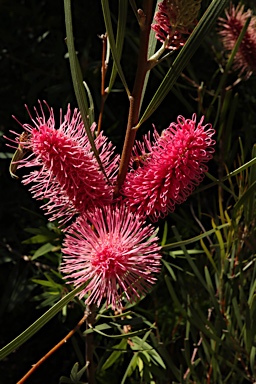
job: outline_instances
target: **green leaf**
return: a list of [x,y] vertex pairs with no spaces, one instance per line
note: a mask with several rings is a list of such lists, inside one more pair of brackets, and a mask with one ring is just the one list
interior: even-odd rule
[[174,281],[177,281],[176,275],[175,274],[172,268],[171,269],[171,265],[163,259],[161,260],[164,265],[170,274]]
[[179,301],[175,291],[171,283],[169,276],[165,276],[165,281],[167,285],[167,287],[171,296],[173,301],[177,308],[185,318],[187,317],[187,313]]
[[166,220],[164,224],[164,228],[161,244],[161,246],[165,245],[166,243],[168,231],[168,224]]
[[101,368],[101,370],[105,370],[112,366],[126,350],[127,348],[127,341],[126,339],[122,339],[120,343],[112,347],[113,351],[114,350],[111,354],[107,359]]
[[240,332],[242,331],[243,327],[241,316],[240,310],[237,302],[237,298],[235,297],[233,297],[232,302],[232,304],[234,312]]
[[[130,96],[130,92],[120,63],[121,49],[122,47],[120,43],[116,46],[113,30],[110,11],[109,5],[109,1],[107,0],[101,0],[103,14],[107,33],[113,58],[114,63],[117,69],[118,73],[126,91],[128,96]],[[125,3],[128,1],[124,0],[122,1]],[[122,14],[125,15],[125,13]],[[120,29],[119,32],[120,34]]]
[[226,223],[219,226],[216,226],[216,228],[203,233],[197,236],[186,240],[178,241],[177,242],[165,245],[161,248],[164,250],[167,250],[184,245],[190,244],[194,242],[196,242],[216,232],[216,230],[219,230],[223,228],[229,227],[231,225],[228,223]]
[[[127,0],[119,0],[118,19],[117,25],[116,44],[116,52],[118,59],[119,63],[120,63],[123,46],[125,34],[126,26],[127,12],[128,4]],[[114,62],[108,87],[108,92],[110,92],[113,86],[118,72],[117,67],[114,60]]]
[[94,104],[91,92],[86,82],[84,81],[83,80],[83,84],[87,93],[88,98],[89,102],[88,112],[89,114],[88,116],[90,125],[92,125],[94,121],[95,123],[94,108]]
[[218,302],[216,298],[216,296],[212,282],[210,274],[207,266],[205,266],[205,278],[207,286],[207,289],[210,295],[212,303],[213,304],[216,311],[217,314],[219,311],[219,306]]
[[60,246],[56,246],[51,244],[52,243],[47,243],[42,246],[36,251],[31,259],[34,260],[39,257],[46,254],[46,253],[50,252],[54,252],[60,249]]
[[167,95],[178,78],[181,73],[189,62],[191,58],[195,53],[197,49],[201,43],[206,34],[207,35],[217,19],[226,6],[228,2],[227,0],[213,0],[193,31],[189,38],[173,63],[149,104],[139,122],[137,126],[138,127],[147,119],[152,115],[152,114],[158,107]]
[[256,188],[256,181],[254,181],[250,186],[243,194],[234,206],[233,208],[232,217],[234,219],[235,219],[237,215],[237,211],[243,206],[245,206],[245,210],[247,210],[248,204],[254,200]]
[[47,235],[40,234],[33,236],[28,239],[23,241],[22,243],[25,244],[37,244],[49,242],[49,240],[52,240],[56,238],[56,235],[52,233],[51,232],[51,236]]
[[78,287],[64,297],[62,299],[46,312],[37,320],[29,327],[23,332],[8,344],[0,350],[0,360],[4,358],[27,341],[29,339],[37,332],[56,315],[59,311],[79,293],[83,289],[85,285],[81,285],[83,286]]
[[84,125],[87,134],[92,150],[103,173],[107,180],[108,179],[101,162],[98,151],[95,145],[94,139],[90,127],[90,123],[88,117],[90,113],[86,96],[81,70],[76,53],[74,43],[73,31],[71,9],[71,0],[64,0],[65,22],[66,25],[67,43],[69,55],[70,66],[73,84],[76,97],[78,105]]
[[[180,246],[189,264],[196,276],[199,280],[203,286],[203,287],[207,289],[207,287],[204,279],[202,275],[199,271],[191,256],[190,256],[185,247],[184,244],[180,245]],[[176,239],[180,242],[180,236],[175,226],[172,226],[172,229],[175,235]]]
[[[147,58],[149,58],[155,53],[155,49],[157,44],[157,40],[155,36],[155,33],[152,28],[149,35],[148,51],[147,54]],[[143,102],[149,78],[150,73],[150,69],[146,74],[143,86],[142,94],[140,102],[140,109]],[[158,10],[158,4],[163,0],[157,0],[155,8],[154,15]],[[153,22],[154,24],[154,21]]]
[[124,384],[128,376],[130,376],[132,373],[136,368],[138,364],[138,362],[139,356],[137,352],[135,352],[127,367],[121,382],[120,384]]

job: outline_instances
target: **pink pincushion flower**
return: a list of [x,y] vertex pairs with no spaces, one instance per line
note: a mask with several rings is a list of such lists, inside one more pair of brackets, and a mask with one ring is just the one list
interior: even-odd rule
[[152,274],[159,272],[160,258],[160,247],[153,227],[144,223],[138,215],[130,212],[129,207],[123,206],[96,208],[77,219],[67,232],[63,249],[64,257],[61,271],[68,274],[69,282],[79,287],[88,282],[87,286],[80,292],[79,297],[89,294],[86,304],[96,303],[99,307],[101,300],[106,297],[106,304],[111,305],[113,309],[120,308],[123,295],[130,303],[145,294],[150,284],[155,283],[155,278]]
[[[37,200],[48,199],[47,203],[43,206],[53,219],[58,219],[62,222],[68,221],[76,213],[83,214],[90,206],[100,206],[111,203],[113,191],[112,181],[118,166],[118,157],[113,155],[114,148],[101,133],[95,141],[108,181],[103,174],[94,156],[79,113],[76,109],[72,115],[69,106],[63,121],[61,116],[59,129],[55,129],[55,122],[53,110],[48,107],[51,116],[47,121],[40,103],[42,115],[37,114],[36,121],[30,116],[34,125],[24,124],[23,128],[28,134],[25,142],[20,143],[24,149],[33,152],[24,159],[19,161],[19,167],[31,167],[40,168],[23,177],[23,184],[34,183],[30,190]],[[96,128],[94,124],[92,131]]]
[[229,10],[225,11],[226,15],[226,19],[222,18],[219,19],[219,24],[220,28],[219,32],[224,48],[228,51],[232,51],[241,32],[248,18],[251,17],[251,20],[234,59],[234,69],[240,71],[239,75],[245,74],[245,79],[248,79],[252,73],[256,71],[256,16],[252,16],[252,12],[249,8],[245,13],[244,10],[244,6],[240,4],[235,8],[235,6],[231,4]]
[[[176,205],[184,202],[198,184],[202,181],[204,174],[208,169],[205,163],[211,159],[214,151],[212,147],[216,142],[211,138],[215,133],[210,124],[203,125],[203,116],[197,125],[195,113],[191,119],[186,119],[182,116],[178,116],[177,123],[171,123],[169,127],[164,131],[160,137],[155,136],[156,140],[154,144],[147,143],[148,139],[144,138],[147,148],[152,148],[150,152],[144,160],[142,166],[135,170],[132,170],[128,173],[122,189],[122,193],[131,209],[135,211],[142,216],[148,216],[155,221],[173,211]],[[143,146],[143,154],[145,147]]]
[[156,32],[156,38],[167,45],[165,47],[171,50],[175,50],[183,46],[191,32],[196,24],[196,19],[200,6],[201,0],[163,0],[158,6],[158,11],[155,15],[155,24],[152,24],[151,28]]

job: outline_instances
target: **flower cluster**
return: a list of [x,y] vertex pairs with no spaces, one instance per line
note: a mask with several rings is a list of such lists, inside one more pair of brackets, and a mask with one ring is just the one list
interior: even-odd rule
[[192,192],[195,186],[201,182],[207,169],[206,163],[211,159],[214,151],[212,147],[216,142],[211,138],[215,132],[209,124],[203,125],[203,117],[197,125],[196,123],[196,116],[195,113],[191,119],[186,119],[182,116],[178,116],[177,123],[171,123],[169,127],[163,131],[160,137],[155,133],[155,142],[151,143],[148,136],[144,138],[145,145],[137,144],[136,155],[138,158],[138,152],[141,151],[141,157],[144,161],[141,167],[129,173],[123,186],[122,192],[131,209],[139,213],[143,217],[148,216],[155,221],[173,211],[176,204],[183,203]]
[[[22,135],[17,135],[14,141],[25,156],[17,161],[17,167],[32,168],[30,172],[23,177],[23,184],[31,185],[30,189],[35,199],[47,201],[43,206],[51,220],[58,220],[65,234],[61,271],[66,274],[68,282],[81,287],[80,297],[86,296],[86,303],[99,305],[104,297],[107,305],[111,305],[113,309],[121,309],[123,298],[130,303],[140,298],[155,281],[154,275],[160,270],[160,248],[154,227],[146,222],[147,217],[155,221],[173,211],[176,204],[182,203],[202,180],[207,169],[206,162],[212,158],[214,141],[212,138],[214,131],[209,124],[203,125],[203,117],[197,125],[195,115],[189,120],[179,115],[177,123],[173,123],[159,135],[155,129],[151,140],[150,133],[134,146],[134,155],[119,198],[114,198],[114,186],[119,164],[119,156],[114,153],[115,148],[101,132],[95,139],[95,146],[98,151],[102,167],[98,163],[91,148],[80,114],[76,108],[72,115],[70,107],[61,119],[57,130],[53,110],[46,104],[49,115],[47,120],[40,102],[40,113],[35,109],[36,118],[29,114],[33,124],[21,124],[24,131]],[[95,123],[90,130],[95,135]]]
[[256,16],[253,16],[252,12],[249,8],[245,13],[244,9],[244,5],[239,4],[236,8],[231,4],[229,9],[225,11],[226,15],[226,19],[222,18],[219,19],[219,33],[225,50],[229,52],[232,51],[243,28],[248,18],[251,17],[249,24],[238,50],[235,56],[233,66],[235,70],[239,70],[239,76],[244,75],[245,79],[248,79],[256,69]]
[[155,22],[152,27],[156,34],[156,38],[160,41],[165,44],[166,48],[171,50],[175,50],[184,45],[188,37],[196,24],[196,20],[201,4],[201,0],[165,0],[158,4],[158,12],[154,15]]
[[114,309],[120,307],[123,296],[130,302],[140,298],[146,291],[150,284],[156,280],[151,274],[159,272],[160,248],[157,244],[158,239],[151,225],[147,225],[141,219],[140,215],[131,213],[129,207],[123,204],[114,207],[108,206],[89,211],[78,219],[67,234],[63,247],[64,258],[62,271],[68,274],[70,281],[77,287],[89,280],[89,284],[80,292],[81,299],[86,293],[91,292],[86,302],[100,304],[102,298],[106,297],[106,305],[111,304]]
[[[28,133],[26,141],[20,143],[25,150],[30,150],[31,154],[26,158],[20,161],[18,167],[33,167],[33,171],[23,178],[23,184],[33,184],[30,190],[35,198],[39,200],[47,199],[48,201],[43,207],[50,216],[51,221],[58,219],[63,223],[68,221],[76,214],[83,214],[90,206],[104,206],[112,201],[113,178],[117,171],[119,157],[113,154],[114,148],[111,143],[107,143],[107,138],[100,134],[95,141],[101,161],[105,169],[106,178],[100,169],[94,156],[79,113],[76,109],[72,115],[69,106],[66,114],[60,124],[59,129],[55,130],[55,120],[53,110],[48,107],[50,116],[46,119],[41,105],[41,117],[36,110],[36,121],[30,116],[35,125],[24,124],[23,129]],[[94,133],[95,125],[91,128]]]

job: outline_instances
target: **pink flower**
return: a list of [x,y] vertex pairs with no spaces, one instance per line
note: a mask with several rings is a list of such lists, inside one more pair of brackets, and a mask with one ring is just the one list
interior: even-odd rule
[[[144,139],[145,145],[139,145],[142,150],[142,165],[137,169],[133,169],[128,173],[122,189],[122,193],[125,197],[126,202],[132,209],[142,216],[149,216],[152,221],[157,221],[160,217],[164,217],[170,212],[174,211],[175,205],[184,202],[198,184],[202,181],[204,174],[208,169],[205,163],[209,161],[212,157],[214,150],[211,146],[216,143],[212,138],[215,132],[212,128],[210,124],[202,125],[204,117],[196,126],[196,116],[194,113],[192,120],[179,116],[176,123],[171,123],[169,127],[164,131],[159,138],[155,133],[155,143],[151,144],[148,141],[148,137]],[[146,158],[145,153],[146,148],[151,149]]]
[[113,309],[121,308],[121,301],[125,297],[130,303],[143,296],[150,285],[155,282],[155,277],[151,274],[159,272],[160,258],[158,240],[153,227],[144,223],[136,213],[132,214],[127,206],[123,206],[96,208],[77,219],[67,232],[63,249],[64,257],[61,271],[68,274],[69,282],[77,286],[89,283],[80,293],[79,297],[89,294],[86,300],[88,304],[95,303],[99,306],[102,299],[106,297],[106,305],[111,305]]
[[[51,215],[51,220],[60,219],[60,222],[65,222],[72,218],[75,213],[83,214],[90,206],[101,206],[112,202],[113,178],[117,171],[119,157],[113,155],[114,146],[107,142],[107,138],[101,134],[94,140],[108,179],[103,174],[94,156],[79,113],[76,108],[72,116],[69,105],[63,121],[61,113],[59,129],[55,129],[55,122],[53,110],[48,107],[50,115],[47,121],[40,103],[41,117],[36,110],[36,121],[30,116],[34,126],[27,124],[22,125],[24,130],[28,133],[26,140],[19,143],[25,152],[30,151],[30,155],[19,161],[19,167],[36,167],[29,175],[24,176],[23,183],[27,184],[34,183],[30,190],[37,200],[48,199],[47,203],[42,207]],[[91,128],[94,133],[95,125]],[[19,142],[19,138],[15,140]]]
[[201,1],[187,0],[183,2],[179,0],[163,0],[158,6],[158,12],[156,13],[154,18],[156,23],[152,24],[151,28],[156,32],[156,38],[162,42],[166,44],[166,48],[173,50],[175,50],[183,46],[191,32],[196,24],[196,19],[200,6]]
[[245,79],[248,79],[255,70],[256,72],[256,16],[252,16],[252,12],[249,8],[245,13],[244,10],[244,5],[239,4],[236,8],[231,3],[229,10],[226,10],[226,19],[220,18],[219,23],[220,28],[219,34],[221,38],[224,48],[228,51],[232,51],[245,23],[250,16],[251,20],[248,27],[246,32],[240,45],[237,53],[234,59],[234,70],[240,70],[239,75],[245,74]]

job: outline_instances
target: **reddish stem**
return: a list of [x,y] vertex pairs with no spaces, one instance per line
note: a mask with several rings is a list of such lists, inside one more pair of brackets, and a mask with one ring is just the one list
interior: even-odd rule
[[138,62],[134,85],[134,87],[130,99],[130,104],[127,127],[125,139],[121,158],[115,193],[116,198],[119,195],[120,189],[124,181],[126,176],[133,147],[136,135],[136,129],[134,128],[138,122],[139,116],[141,97],[146,74],[149,69],[148,56],[147,58],[149,35],[151,26],[152,18],[153,0],[143,0],[143,12],[140,8],[138,11],[138,17],[140,28],[140,38]]
[[107,34],[101,36],[102,42],[103,43],[102,50],[102,57],[101,76],[101,101],[100,112],[98,121],[97,136],[100,132],[102,123],[103,112],[106,99],[107,95],[105,91],[105,80],[107,69],[106,55],[107,49]]
[[38,367],[60,347],[65,344],[70,337],[78,330],[85,321],[88,316],[88,314],[86,311],[83,317],[74,328],[56,345],[38,361],[17,383],[18,384],[23,384],[32,374]]

